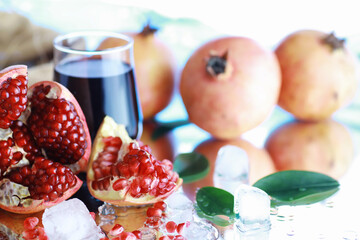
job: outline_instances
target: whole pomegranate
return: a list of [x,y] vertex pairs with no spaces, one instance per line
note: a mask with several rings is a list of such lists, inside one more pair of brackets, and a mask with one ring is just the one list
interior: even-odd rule
[[19,213],[27,213],[36,212],[60,202],[68,198],[79,189],[82,183],[71,169],[78,171],[86,166],[90,154],[91,144],[89,133],[84,116],[77,102],[68,90],[58,83],[47,81],[39,82],[33,85],[28,90],[27,83],[27,66],[20,65],[7,68],[0,72],[0,207],[8,211]]
[[345,126],[331,119],[315,122],[306,122],[296,121],[287,123],[274,130],[267,139],[265,146],[273,160],[277,170],[304,170],[320,172],[331,176],[337,179],[341,178],[348,169],[354,158],[354,148],[351,134]]
[[[159,112],[169,105],[173,95],[175,83],[174,77],[175,73],[175,60],[172,52],[156,35],[156,29],[146,25],[141,32],[133,33],[135,32],[125,34],[133,38],[134,42],[134,52],[135,72],[140,102],[144,119],[149,119],[155,116]],[[115,47],[122,44],[121,40],[114,38],[108,38],[103,41],[99,47],[99,49],[105,49]]]
[[337,39],[333,33],[329,34],[315,30],[301,30],[291,34],[281,41],[275,52],[280,64],[282,75],[282,83],[279,100],[279,105],[284,109],[292,114],[298,119],[308,121],[315,121],[328,118],[337,110],[345,105],[354,97],[357,87],[359,78],[358,71],[358,64],[357,60],[346,47],[343,39]]
[[130,138],[127,133],[124,125],[118,125],[111,117],[106,116],[95,138],[91,156],[87,173],[87,183],[90,193],[96,198],[109,203],[120,206],[142,205],[154,203],[165,198],[178,189],[182,182],[177,173],[172,171],[173,166],[170,160],[165,159],[161,161],[156,159],[151,153],[151,149],[146,145],[142,145],[137,141]]
[[277,103],[280,86],[280,69],[276,58],[272,52],[264,49],[251,39],[243,37],[222,37],[206,43],[194,52],[187,62],[182,72],[180,84],[180,92],[189,117],[190,121],[219,139],[230,139],[238,137],[243,133],[255,127],[265,120]]

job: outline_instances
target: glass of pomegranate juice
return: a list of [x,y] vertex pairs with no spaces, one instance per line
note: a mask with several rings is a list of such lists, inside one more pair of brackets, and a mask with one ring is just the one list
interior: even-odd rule
[[[64,85],[73,93],[80,105],[85,115],[92,138],[94,139],[97,131],[105,115],[111,116],[117,123],[121,123],[125,125],[130,137],[135,138],[139,138],[142,131],[142,115],[137,92],[137,88],[134,74],[133,41],[131,38],[121,34],[109,32],[97,31],[87,31],[85,32],[76,32],[58,36],[54,41],[54,57],[55,71],[54,76],[56,81]],[[109,48],[107,46],[117,46]]]

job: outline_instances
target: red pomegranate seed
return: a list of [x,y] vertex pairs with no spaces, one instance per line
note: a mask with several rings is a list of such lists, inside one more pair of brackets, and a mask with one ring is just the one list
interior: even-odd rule
[[162,236],[158,239],[161,240],[172,240],[167,236]]
[[136,236],[137,239],[141,239],[142,238],[142,234],[141,231],[137,230],[131,232]]
[[161,164],[165,167],[165,170],[169,171],[173,170],[173,165],[171,161],[167,159],[163,159],[165,160],[162,160]]
[[174,233],[177,227],[177,225],[174,221],[171,221],[167,222],[165,227],[166,227],[167,232],[172,233]]
[[141,188],[139,182],[139,181],[136,177],[131,183],[130,185],[129,192],[132,197],[137,198],[141,196]]
[[135,240],[137,239],[135,235],[133,233],[129,232],[122,232],[119,237],[120,240]]
[[150,207],[148,208],[146,213],[148,217],[161,217],[162,215],[162,210],[158,208]]
[[24,222],[24,229],[27,230],[31,230],[35,229],[36,225],[39,223],[39,219],[36,217],[29,217],[25,219]]
[[109,231],[109,234],[113,236],[118,236],[124,231],[124,227],[123,226],[119,224],[115,224],[113,228]]
[[157,201],[154,205],[154,208],[157,208],[163,211],[165,211],[167,206],[167,204],[163,201],[159,201],[158,203]]
[[161,222],[161,218],[157,217],[149,217],[151,218],[147,218],[145,222],[145,226],[147,226],[151,228],[156,228],[160,226]]
[[112,186],[115,191],[119,191],[123,189],[127,186],[128,182],[128,180],[123,178],[116,180],[113,184]]
[[176,235],[175,237],[174,235],[174,240],[186,240],[184,236],[180,235]]
[[148,177],[143,177],[141,178],[140,179],[141,192],[143,193],[147,193],[149,192],[151,188],[152,178]]
[[178,224],[178,225],[176,229],[177,233],[182,234],[183,230],[184,229],[186,225],[189,225],[185,223],[182,223]]

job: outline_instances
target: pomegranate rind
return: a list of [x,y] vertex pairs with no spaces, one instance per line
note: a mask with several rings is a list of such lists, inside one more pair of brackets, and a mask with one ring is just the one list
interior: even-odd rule
[[[68,199],[69,198],[79,190],[82,185],[83,182],[76,176],[75,175],[76,181],[76,185],[69,189],[60,197],[54,201],[51,201],[45,202],[42,200],[36,200],[28,198],[27,200],[27,204],[25,205],[20,204],[16,205],[8,205],[8,203],[4,200],[0,201],[0,208],[6,211],[14,213],[23,214],[29,214],[39,212],[47,208],[51,207],[60,203]],[[0,186],[1,186],[6,183],[11,181],[8,179],[2,179],[0,182]],[[22,185],[23,190],[21,191],[26,191],[27,187],[23,186]],[[10,184],[14,184],[18,185],[20,184],[12,183]]]
[[91,152],[92,143],[90,133],[87,124],[85,116],[78,102],[71,92],[67,88],[61,84],[53,81],[40,81],[30,86],[28,93],[31,95],[33,91],[37,86],[42,85],[46,86],[49,85],[51,86],[51,93],[50,93],[52,98],[62,98],[67,100],[71,102],[74,106],[80,119],[83,126],[85,133],[87,145],[85,152],[81,159],[77,162],[73,164],[67,166],[71,168],[75,173],[81,172],[85,172],[87,169],[87,164],[89,160]]
[[10,78],[14,78],[20,75],[28,76],[27,75],[27,66],[25,65],[13,65],[1,70],[0,73],[0,83],[3,79],[7,80],[6,79],[10,77]]
[[[98,155],[104,147],[103,138],[111,136],[116,136],[120,137],[122,141],[122,145],[119,154],[119,158],[123,159],[121,158],[127,153],[129,144],[134,143],[138,144],[136,140],[134,140],[129,137],[124,125],[118,124],[110,117],[106,116],[103,121],[98,131],[93,143],[93,147],[92,152],[90,158],[89,165],[87,173],[87,184],[90,194],[96,198],[102,201],[118,206],[128,206],[145,205],[152,204],[165,199],[178,189],[182,184],[183,180],[180,178],[177,180],[176,185],[172,190],[162,195],[156,197],[149,194],[145,194],[144,196],[137,198],[130,196],[130,194],[126,194],[125,190],[116,191],[112,189],[112,188],[106,191],[102,191],[93,189],[91,182],[95,179],[93,170],[91,166],[94,161],[96,161]],[[118,179],[116,178],[111,180],[110,186]]]

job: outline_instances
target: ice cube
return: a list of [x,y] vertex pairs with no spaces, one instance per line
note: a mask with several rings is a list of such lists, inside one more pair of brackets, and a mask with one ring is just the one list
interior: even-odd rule
[[219,238],[219,233],[217,229],[209,223],[204,221],[199,220],[201,221],[194,221],[190,222],[190,225],[186,228],[184,230],[182,234],[187,240],[200,240],[198,239],[205,240],[214,240]]
[[262,231],[266,231],[270,230],[271,226],[270,219],[270,198],[267,193],[260,189],[255,187],[244,184],[242,184],[236,189],[234,197],[235,198],[234,207],[234,212],[236,216],[236,221],[235,225],[241,232]]
[[248,182],[249,162],[247,154],[244,150],[239,147],[231,145],[225,145],[219,149],[216,160],[214,174],[213,178],[215,187],[221,188],[233,194],[239,184],[243,183],[247,184]]
[[98,240],[105,236],[95,222],[84,203],[80,200],[75,198],[63,202],[50,208],[45,210],[42,218],[42,222],[44,226],[44,229],[49,239],[50,240]]
[[168,216],[168,220],[174,221],[174,222],[178,224],[181,223],[188,221],[192,221],[195,210],[193,204],[193,203],[183,192],[179,191],[177,191],[168,197],[165,201],[167,205]]

